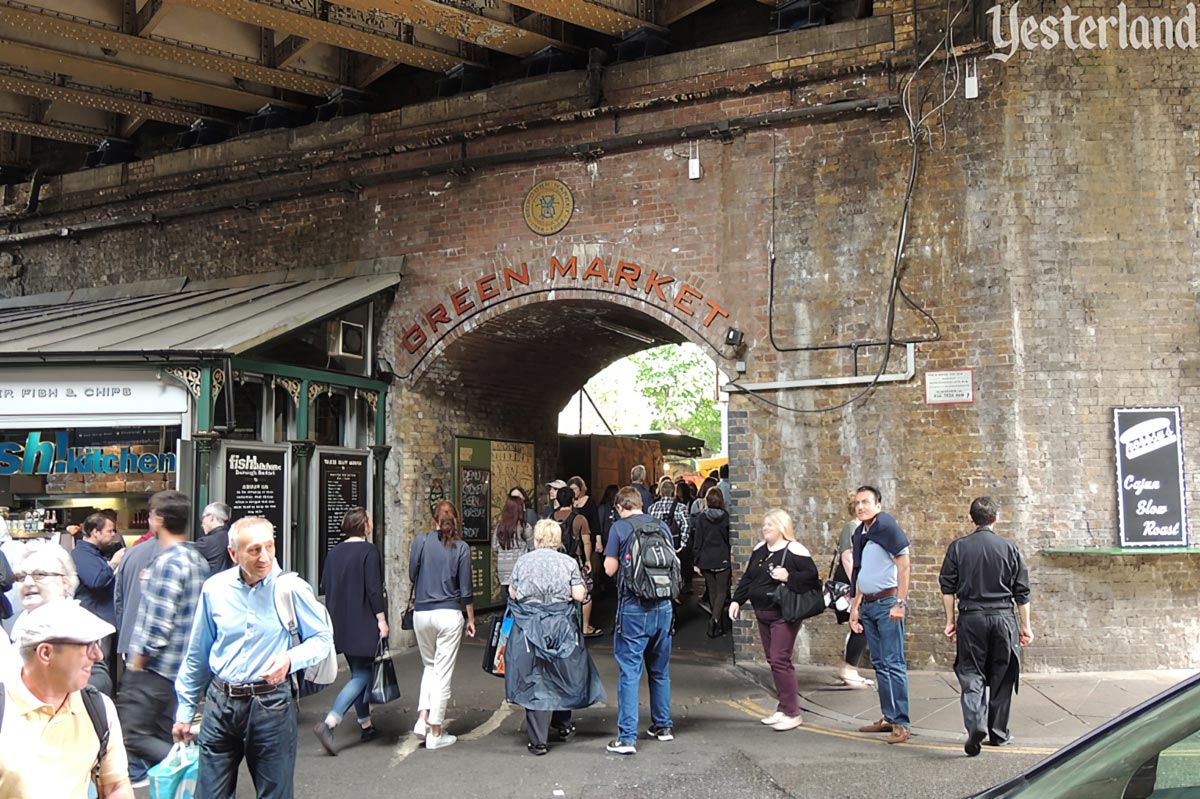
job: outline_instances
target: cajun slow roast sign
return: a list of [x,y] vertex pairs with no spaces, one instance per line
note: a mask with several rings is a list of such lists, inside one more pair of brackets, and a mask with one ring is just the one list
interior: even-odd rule
[[1121,546],[1186,546],[1188,539],[1184,484],[1183,455],[1179,408],[1119,408],[1114,410],[1120,534]]

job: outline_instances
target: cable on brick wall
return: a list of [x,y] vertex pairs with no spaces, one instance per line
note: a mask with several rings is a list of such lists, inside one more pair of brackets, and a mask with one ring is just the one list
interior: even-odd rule
[[[768,339],[777,352],[821,351],[848,349],[855,352],[862,347],[883,346],[884,353],[871,381],[852,397],[836,404],[819,408],[796,408],[768,398],[759,391],[740,389],[736,380],[730,383],[752,399],[775,408],[799,414],[827,413],[849,406],[870,394],[878,384],[888,365],[892,346],[933,342],[941,339],[940,326],[935,317],[911,298],[901,284],[904,250],[907,240],[912,198],[918,174],[920,145],[924,139],[935,153],[946,145],[945,110],[960,86],[960,68],[954,46],[954,24],[971,3],[967,0],[952,16],[952,0],[947,0],[945,29],[941,38],[906,79],[901,94],[901,104],[909,124],[910,166],[898,232],[888,293],[885,338],[881,340],[840,344],[781,347],[774,336],[775,271],[774,232],[775,200],[774,137],[773,146],[771,239],[769,243],[768,320]],[[895,321],[897,296],[935,327],[931,336],[900,339],[895,336]],[[944,52],[941,100],[925,114],[920,113],[930,95],[922,90],[917,80],[921,72],[939,52]],[[934,147],[928,122],[936,116],[940,119],[942,147]]]

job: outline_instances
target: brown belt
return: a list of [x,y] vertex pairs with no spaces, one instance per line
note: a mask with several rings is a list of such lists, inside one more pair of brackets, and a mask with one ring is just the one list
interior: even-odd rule
[[890,596],[896,595],[898,592],[898,587],[893,587],[877,593],[871,594],[864,594],[862,600],[865,603],[873,602]]

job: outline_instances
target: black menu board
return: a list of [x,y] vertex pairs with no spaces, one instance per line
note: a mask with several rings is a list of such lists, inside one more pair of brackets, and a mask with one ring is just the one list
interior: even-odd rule
[[1114,410],[1120,537],[1121,546],[1187,546],[1188,536],[1183,471],[1183,453],[1179,408],[1119,408]]
[[491,470],[463,466],[460,470],[460,490],[463,533],[464,541],[488,541],[490,537],[489,523]]
[[237,448],[227,448],[224,452],[224,471],[225,501],[231,508],[233,522],[242,517],[255,516],[266,518],[275,528],[276,557],[285,568],[289,567],[284,561],[284,541],[287,495],[286,452],[278,450],[252,450]]
[[344,516],[350,508],[366,505],[367,491],[367,456],[326,452],[318,454],[318,481],[316,490],[318,499],[318,580],[322,578],[326,554],[343,540],[341,525]]

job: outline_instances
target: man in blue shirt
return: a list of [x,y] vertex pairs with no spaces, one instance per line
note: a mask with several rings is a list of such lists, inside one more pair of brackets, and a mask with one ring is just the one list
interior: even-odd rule
[[910,570],[908,539],[895,520],[881,509],[881,494],[877,488],[865,484],[856,490],[855,503],[856,515],[861,523],[853,535],[854,572],[851,583],[854,596],[849,619],[853,632],[865,632],[876,679],[882,714],[880,721],[859,728],[863,732],[888,732],[888,744],[904,743],[909,737],[909,702],[906,663],[904,649],[904,624],[906,617]]
[[275,560],[274,530],[269,520],[245,516],[230,528],[230,554],[238,568],[218,572],[204,583],[192,628],[188,648],[175,682],[178,703],[173,730],[174,740],[192,741],[191,724],[202,694],[208,700],[199,736],[200,756],[196,796],[224,799],[235,795],[237,774],[242,758],[246,759],[259,799],[292,799],[296,745],[296,720],[288,676],[324,660],[332,645],[332,632],[311,589],[303,585],[293,592],[300,643],[294,646],[274,603],[275,583],[280,571]]
[[[673,607],[671,598],[644,600],[634,594],[618,579],[618,606],[614,638],[614,655],[619,667],[618,698],[618,736],[607,745],[607,752],[625,755],[635,754],[638,731],[638,697],[643,661],[646,667],[650,698],[652,724],[647,731],[649,735],[665,742],[673,740],[673,724],[670,714],[670,687],[669,664],[672,642]],[[621,488],[614,501],[620,518],[611,526],[605,549],[604,569],[608,576],[616,577],[637,523],[657,521],[669,541],[671,533],[665,523],[643,513],[642,499],[636,485]]]

